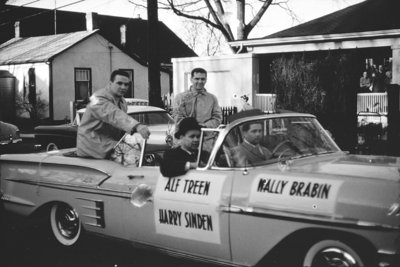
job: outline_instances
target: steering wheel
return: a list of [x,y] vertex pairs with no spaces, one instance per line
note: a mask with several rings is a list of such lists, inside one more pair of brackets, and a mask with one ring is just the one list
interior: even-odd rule
[[[276,145],[272,152],[272,158],[276,158],[275,157],[279,158],[283,157],[281,156],[288,151],[294,151],[294,146],[290,140],[284,140],[282,141]],[[278,151],[285,145],[289,147],[290,148],[283,149],[278,155]]]

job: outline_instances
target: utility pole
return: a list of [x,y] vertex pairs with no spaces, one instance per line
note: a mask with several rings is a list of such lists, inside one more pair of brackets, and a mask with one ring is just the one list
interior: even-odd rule
[[57,0],[54,0],[54,6],[55,4],[54,13],[54,33],[56,36],[57,32],[57,14],[56,16],[57,8]]
[[147,48],[148,62],[148,82],[149,86],[148,90],[149,96],[149,104],[158,107],[162,107],[161,95],[160,78],[159,46],[158,37],[159,36],[158,17],[158,4],[156,0],[147,0],[148,27],[148,44]]

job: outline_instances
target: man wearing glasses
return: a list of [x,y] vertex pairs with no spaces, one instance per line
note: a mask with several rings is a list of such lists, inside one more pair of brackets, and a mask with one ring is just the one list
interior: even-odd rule
[[114,70],[111,74],[109,83],[106,87],[95,92],[90,98],[90,102],[87,106],[78,129],[77,140],[77,155],[81,157],[85,157],[101,159],[110,158],[113,149],[118,142],[125,133],[132,134],[136,132],[146,139],[149,137],[150,133],[147,126],[141,124],[127,114],[127,104],[123,96],[128,90],[130,83],[130,79],[128,73],[120,70]]

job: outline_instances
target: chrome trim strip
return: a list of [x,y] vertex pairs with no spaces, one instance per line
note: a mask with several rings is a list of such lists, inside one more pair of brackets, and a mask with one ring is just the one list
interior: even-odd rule
[[84,208],[97,211],[101,211],[101,209],[97,207],[87,206],[82,206],[80,207]]
[[278,219],[282,219],[292,221],[313,221],[313,223],[331,225],[341,227],[345,226],[350,227],[364,228],[380,230],[400,230],[400,227],[357,220],[357,219],[334,216],[324,215],[312,214],[301,212],[281,210],[263,208],[255,207],[233,206],[220,206],[220,210],[223,212],[240,214],[261,217],[272,217]]
[[35,207],[36,205],[32,202],[16,197],[6,194],[5,194],[1,196],[1,200],[3,200],[3,201],[19,205],[31,207]]
[[[130,196],[131,192],[129,191],[119,191],[110,189],[90,187],[86,186],[76,185],[69,185],[65,184],[51,183],[32,181],[24,181],[16,179],[6,179],[7,181],[38,186],[50,188],[66,190],[67,191],[82,192],[90,194],[96,194],[104,196],[110,196],[117,197],[125,199],[130,199]],[[89,191],[94,191],[92,192]]]
[[395,251],[391,251],[383,249],[379,249],[378,252],[378,254],[391,255],[400,255],[400,253],[396,253]]
[[84,222],[85,225],[94,226],[95,227],[104,228],[102,225],[93,223]]
[[87,217],[88,218],[92,218],[97,220],[104,219],[100,216],[98,216],[87,214],[82,214],[81,216]]
[[76,199],[85,200],[86,201],[97,202],[101,202],[104,200],[98,199],[94,199],[81,197],[77,197]]

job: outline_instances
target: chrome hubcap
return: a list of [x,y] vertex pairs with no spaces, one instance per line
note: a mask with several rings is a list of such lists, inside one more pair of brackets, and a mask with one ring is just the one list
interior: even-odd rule
[[68,239],[72,239],[73,238],[78,234],[79,230],[79,220],[78,216],[74,210],[69,207],[62,205],[64,206],[59,206],[56,212],[56,217],[57,227],[61,235]]
[[360,265],[354,257],[353,255],[342,249],[338,248],[327,248],[322,250],[315,256],[315,257],[312,262],[312,267],[359,267]]

